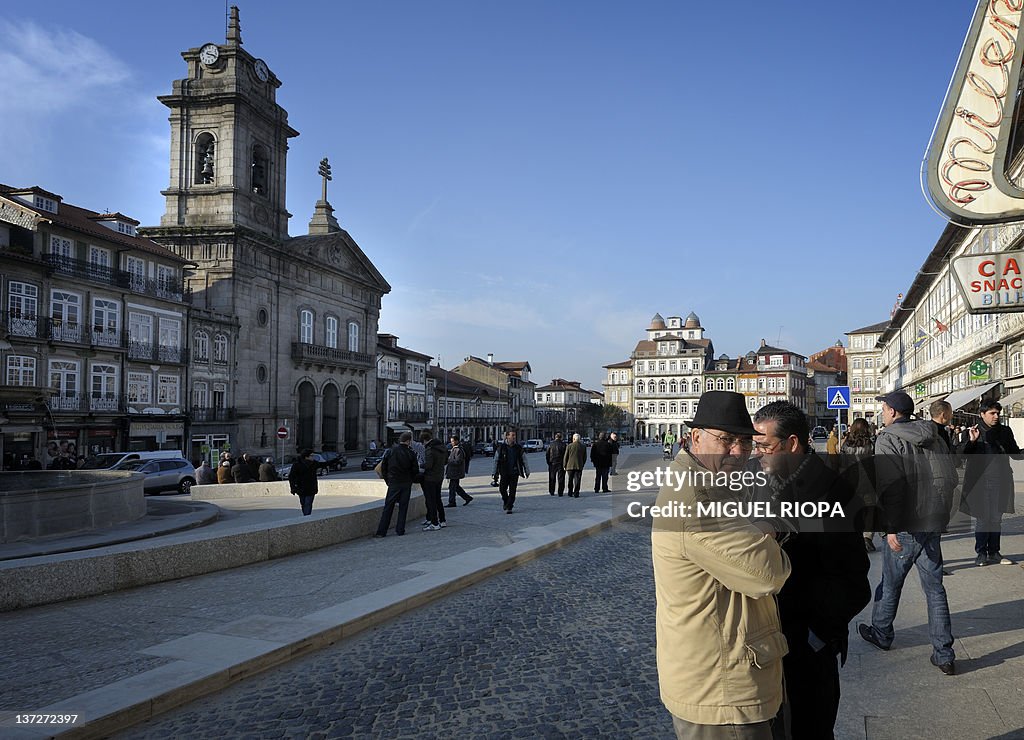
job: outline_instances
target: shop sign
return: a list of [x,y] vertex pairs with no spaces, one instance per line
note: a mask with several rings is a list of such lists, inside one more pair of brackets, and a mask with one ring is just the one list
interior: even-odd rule
[[1024,311],[1024,250],[966,255],[953,259],[951,266],[969,313],[1001,313],[1015,311]]

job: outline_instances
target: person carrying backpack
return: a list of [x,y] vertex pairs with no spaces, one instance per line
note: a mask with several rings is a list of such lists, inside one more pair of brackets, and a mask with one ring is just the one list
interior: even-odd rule
[[897,391],[876,398],[882,402],[885,427],[876,438],[874,459],[879,502],[885,521],[886,541],[883,547],[883,578],[876,590],[871,623],[858,625],[858,631],[864,640],[882,650],[889,650],[895,635],[893,626],[904,582],[912,567],[916,565],[927,603],[929,629],[933,651],[930,661],[946,675],[955,675],[953,640],[947,596],[943,583],[943,561],[940,538],[948,522],[956,474],[950,447],[938,434],[933,421],[910,419],[914,406],[909,394]]

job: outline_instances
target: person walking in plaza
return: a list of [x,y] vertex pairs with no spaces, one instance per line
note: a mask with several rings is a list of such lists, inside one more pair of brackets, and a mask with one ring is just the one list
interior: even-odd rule
[[612,449],[607,439],[607,435],[603,432],[601,432],[591,448],[591,461],[595,468],[595,472],[594,493],[609,492],[608,482],[609,474],[612,463]]
[[[806,521],[798,531],[784,534],[781,543],[793,570],[777,597],[780,619],[789,650],[783,661],[786,699],[783,712],[776,718],[776,737],[788,725],[788,740],[816,740],[833,737],[840,701],[839,667],[845,663],[848,647],[849,624],[872,598],[868,575],[870,563],[852,517],[848,520],[826,518]],[[754,453],[768,479],[759,500],[770,501],[777,510],[780,503],[824,502],[841,505],[847,512],[854,494],[849,484],[817,455],[807,454],[809,433],[806,416],[795,404],[778,400],[761,408],[754,416]]]
[[442,483],[444,478],[448,457],[448,453],[443,443],[439,440],[433,438],[432,432],[424,430],[421,434],[421,440],[425,448],[425,463],[423,471],[422,488],[427,510],[426,516],[427,520],[423,527],[424,531],[435,531],[447,526],[441,492]]
[[[775,538],[741,517],[692,517],[682,513],[674,517],[657,517],[651,535],[656,598],[656,653],[661,700],[671,714],[677,739],[768,740],[783,698],[782,658],[787,651],[774,595],[780,591],[791,572],[790,560]],[[739,502],[729,485],[708,485],[703,481],[743,474],[757,431],[752,425],[743,394],[711,390],[701,396],[692,422],[691,452],[678,455],[669,465],[674,482],[660,489],[656,506],[682,512],[696,510],[696,502]]]
[[1002,556],[1000,549],[1002,514],[1014,512],[1014,484],[1010,461],[1024,458],[1009,427],[1000,423],[1002,406],[997,401],[983,401],[980,406],[980,423],[966,429],[959,451],[966,456],[962,498],[960,509],[975,519],[975,565],[1013,564],[1012,560]]
[[461,486],[460,481],[465,477],[468,466],[468,460],[465,456],[465,446],[461,444],[457,435],[450,438],[452,449],[448,456],[445,473],[449,480],[448,501],[447,508],[456,508],[456,494],[464,500],[464,506],[469,504],[474,499]]
[[663,444],[669,448],[669,457],[675,456],[675,445],[677,441],[676,433],[669,431],[664,436],[663,441],[662,439]]
[[562,498],[565,488],[566,472],[564,466],[564,456],[567,447],[562,438],[562,433],[555,433],[553,441],[545,452],[548,471],[548,481],[549,495],[555,496],[557,484],[557,495]]
[[515,503],[516,493],[519,477],[528,478],[530,473],[524,449],[517,443],[515,430],[508,430],[505,435],[505,440],[496,447],[494,458],[494,467],[492,473],[492,479],[498,483],[499,490],[503,503],[503,508],[506,514],[511,514]]
[[869,425],[862,417],[853,421],[840,449],[840,464],[837,469],[853,487],[864,506],[864,530],[862,534],[865,550],[869,552],[875,552],[874,537],[874,508],[877,503],[872,459],[874,448]]
[[217,484],[216,472],[210,467],[209,461],[204,459],[196,470],[197,483],[201,485]]
[[931,662],[946,675],[955,675],[955,657],[949,608],[943,581],[943,561],[940,538],[948,522],[956,471],[948,448],[938,435],[934,423],[928,420],[912,421],[913,401],[906,393],[897,391],[875,398],[881,401],[885,425],[876,438],[874,458],[879,501],[885,520],[886,544],[883,548],[882,580],[876,590],[870,624],[859,624],[858,630],[863,639],[882,650],[889,650],[895,635],[893,627],[905,578],[916,564],[926,599],[932,651]]
[[318,490],[318,481],[316,463],[312,458],[312,449],[305,449],[300,454],[299,458],[293,462],[288,478],[291,492],[299,497],[302,514],[307,517],[311,514],[314,498]]
[[585,445],[582,443],[580,434],[574,432],[571,443],[566,448],[563,460],[563,467],[566,473],[567,481],[568,496],[578,498],[580,494],[582,475],[586,462],[587,453]]
[[609,435],[609,445],[611,449],[611,463],[609,475],[613,476],[618,475],[617,470],[617,463],[619,454],[620,446],[617,433],[613,432]]
[[385,537],[390,527],[390,523],[396,504],[398,505],[398,513],[395,528],[396,534],[400,536],[404,535],[407,515],[412,486],[419,473],[419,467],[416,455],[411,448],[413,436],[411,432],[403,432],[399,438],[399,443],[388,450],[382,459],[382,470],[387,489],[383,511],[374,537],[379,538]]

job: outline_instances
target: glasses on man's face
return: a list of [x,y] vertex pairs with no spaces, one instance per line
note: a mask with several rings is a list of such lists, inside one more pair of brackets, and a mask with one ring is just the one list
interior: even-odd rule
[[774,442],[769,443],[763,442],[754,442],[752,448],[757,453],[766,454],[770,454],[777,450],[779,447],[785,440],[779,439]]
[[720,435],[705,429],[703,432],[717,439],[728,449],[732,449],[734,446],[739,448],[740,450],[749,452],[755,446],[750,438],[742,438],[731,435]]

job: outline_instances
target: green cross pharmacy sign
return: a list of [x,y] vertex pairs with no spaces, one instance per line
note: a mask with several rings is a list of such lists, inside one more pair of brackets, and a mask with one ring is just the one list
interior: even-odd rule
[[975,360],[970,364],[969,369],[970,378],[972,381],[981,380],[988,380],[989,377],[990,365],[982,360]]

